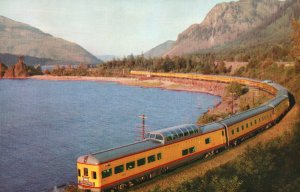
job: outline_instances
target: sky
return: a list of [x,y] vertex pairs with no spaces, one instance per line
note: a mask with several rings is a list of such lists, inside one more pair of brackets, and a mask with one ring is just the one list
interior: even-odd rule
[[0,0],[0,15],[7,17],[14,20],[28,24],[54,36],[76,43],[80,45],[96,56],[103,55],[125,56],[131,54],[137,55],[147,51],[152,48],[168,40],[176,40],[177,36],[191,25],[197,23],[201,23],[211,8],[218,3],[232,1],[230,0]]

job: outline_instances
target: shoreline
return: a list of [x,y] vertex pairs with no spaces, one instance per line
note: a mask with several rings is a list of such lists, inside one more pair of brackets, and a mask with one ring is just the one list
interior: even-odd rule
[[[173,79],[165,78],[153,77],[149,78],[129,77],[102,77],[80,76],[62,76],[40,75],[35,76],[31,76],[26,78],[29,79],[43,80],[58,81],[83,81],[106,82],[114,82],[123,85],[130,86],[134,86],[144,88],[158,88],[164,90],[181,91],[206,94],[215,96],[220,98],[220,101],[214,103],[212,107],[207,109],[201,116],[207,113],[221,112],[226,112],[230,107],[225,96],[226,92],[226,88],[227,84],[218,82],[210,82],[198,80]],[[199,107],[198,105],[194,107]]]
[[[184,82],[172,81],[169,79],[165,79],[153,77],[145,79],[143,79],[135,77],[103,77],[81,76],[62,76],[40,75],[34,75],[36,76],[32,76],[23,78],[17,78],[20,79],[34,79],[39,80],[62,81],[88,81],[111,82],[115,82],[124,85],[133,86],[137,86],[145,88],[158,88],[167,90],[182,91],[190,92],[203,93],[215,96],[222,97],[221,91],[207,90],[203,85],[202,89],[199,89],[183,83]],[[222,84],[220,83],[212,83],[215,84]]]
[[[214,100],[212,101],[214,102],[212,107],[207,109],[203,114],[199,114],[199,116],[195,123],[198,124],[203,124],[199,120],[202,116],[207,115],[215,115],[219,116],[219,118],[225,114],[229,115],[229,114],[238,112],[241,110],[242,104],[246,102],[247,100],[251,100],[255,92],[250,91],[236,100],[234,100],[232,105],[232,98],[227,95],[226,86],[227,88],[228,84],[219,82],[214,82],[199,80],[183,79],[160,77],[104,77],[82,76],[63,76],[41,75],[31,76],[24,79],[46,80],[55,81],[83,81],[106,82],[113,82],[117,83],[121,85],[130,86],[134,86],[144,88],[157,88],[162,90],[181,91],[189,92],[206,94],[215,96],[220,98],[220,101]],[[257,98],[261,97],[268,98],[268,94],[259,92],[260,96],[258,94]],[[197,103],[195,107],[201,108],[201,104]]]

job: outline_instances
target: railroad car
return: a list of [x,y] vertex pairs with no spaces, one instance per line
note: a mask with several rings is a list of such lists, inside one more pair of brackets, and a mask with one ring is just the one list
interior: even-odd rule
[[253,86],[266,91],[274,95],[274,98],[260,106],[231,116],[222,120],[212,123],[200,126],[193,124],[188,124],[171,127],[147,133],[146,137],[144,140],[115,148],[97,152],[79,157],[77,163],[78,187],[83,190],[96,192],[120,190],[158,175],[194,160],[202,158],[215,153],[225,148],[233,146],[254,135],[263,129],[268,128],[282,118],[285,113],[289,110],[290,106],[288,95],[288,91],[283,87],[275,83],[269,81],[263,82],[245,78],[231,77],[212,75],[165,73],[154,73],[138,71],[131,71],[135,75],[147,75],[172,78],[178,78],[197,79],[230,83],[231,82],[238,82],[249,86]]

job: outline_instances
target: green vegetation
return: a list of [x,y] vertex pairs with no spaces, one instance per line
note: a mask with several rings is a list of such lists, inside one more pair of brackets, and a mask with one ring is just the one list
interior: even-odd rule
[[41,69],[40,65],[35,65],[37,66],[26,66],[27,71],[29,76],[38,75],[42,75],[43,73]]
[[245,87],[241,84],[234,82],[231,83],[226,87],[228,94],[233,95],[235,97],[239,97],[244,94],[248,92],[250,90],[246,87]]
[[159,58],[154,58],[146,59],[143,55],[134,57],[132,55],[128,57],[107,62],[103,64],[98,65],[95,69],[88,66],[84,68],[79,65],[77,68],[73,68],[59,67],[51,72],[52,75],[57,75],[62,76],[62,75],[97,76],[124,76],[129,75],[131,70],[145,70],[157,72],[196,72],[206,74],[227,74],[231,72],[231,68],[226,68],[224,62],[216,62],[215,54],[202,54],[204,55],[199,55],[179,57],[169,58],[171,57]]
[[219,120],[223,119],[228,116],[229,116],[229,113],[208,113],[208,112],[200,116],[198,120],[197,119],[197,124],[201,125],[213,122]]

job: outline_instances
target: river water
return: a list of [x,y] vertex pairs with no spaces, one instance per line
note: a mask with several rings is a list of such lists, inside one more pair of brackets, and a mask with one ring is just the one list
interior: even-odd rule
[[78,81],[46,81],[30,80],[0,80],[0,191],[10,191],[14,192],[23,191],[34,192],[47,191],[54,186],[76,180],[76,160],[78,156],[92,152],[134,142],[138,136],[138,125],[142,122],[137,116],[141,114],[147,114],[146,124],[148,130],[155,130],[180,124],[196,122],[198,116],[216,103],[220,101],[219,97],[206,94],[163,90],[155,88],[145,88],[126,86],[115,83]]

